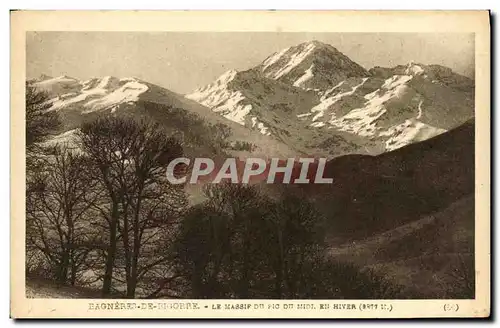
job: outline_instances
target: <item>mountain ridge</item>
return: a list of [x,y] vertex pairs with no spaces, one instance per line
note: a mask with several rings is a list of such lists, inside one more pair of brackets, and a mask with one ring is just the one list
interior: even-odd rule
[[[79,128],[82,123],[90,121],[102,115],[125,115],[139,118],[143,117],[152,119],[158,122],[167,129],[180,132],[185,135],[191,135],[202,149],[204,144],[210,144],[213,140],[213,134],[226,134],[225,147],[231,154],[245,157],[250,154],[266,158],[271,153],[278,156],[295,156],[298,152],[273,137],[269,137],[253,131],[221,116],[200,104],[172,91],[144,81],[137,78],[120,78],[108,76],[101,78],[94,78],[83,81],[79,81],[75,79],[55,78],[40,82],[34,82],[34,86],[48,93],[51,110],[56,110],[61,118],[62,125],[58,132],[59,136],[53,136],[53,140],[63,140],[67,137],[64,133]],[[246,142],[248,150],[238,149],[238,143]],[[222,128],[227,132],[216,131],[215,126]],[[208,155],[210,151],[201,151]]]
[[[79,122],[79,116],[92,116],[101,111],[113,113],[145,101],[176,107],[182,107],[213,120],[212,112],[221,116],[226,124],[236,124],[263,136],[256,138],[266,142],[283,144],[289,154],[308,154],[312,156],[324,155],[334,157],[350,154],[378,154],[394,150],[415,142],[423,141],[452,129],[474,116],[474,82],[444,66],[423,64],[412,62],[390,68],[377,66],[367,70],[350,59],[332,46],[315,40],[284,49],[269,56],[259,65],[244,71],[228,70],[213,82],[185,96],[137,78],[120,78],[109,76],[82,81],[63,75],[55,78],[44,75],[31,81],[39,88],[50,93],[53,108],[61,111],[67,122]],[[336,61],[341,69],[310,69],[310,63],[331,63]],[[306,86],[304,75],[309,74]],[[79,124],[70,123],[71,128]],[[255,133],[245,132],[247,136]]]
[[[333,46],[316,41],[311,41],[284,49],[269,56],[260,64],[246,71],[229,71],[213,82],[185,96],[201,103],[227,118],[267,135],[274,135],[284,141],[313,153],[322,151],[318,145],[325,145],[330,138],[342,140],[340,144],[332,144],[327,151],[332,157],[350,153],[380,153],[397,149],[406,145],[433,137],[457,126],[474,116],[474,82],[444,66],[438,65],[426,65],[413,62],[388,68],[378,66],[367,70],[352,61]],[[321,69],[310,68],[311,63],[336,61],[338,70],[325,66]],[[303,134],[311,140],[318,140],[305,144],[296,138],[287,139],[293,134]],[[308,101],[296,101],[297,97],[308,98]],[[304,96],[306,91],[317,96]],[[275,104],[287,104],[280,107]],[[249,76],[245,82],[244,76]]]

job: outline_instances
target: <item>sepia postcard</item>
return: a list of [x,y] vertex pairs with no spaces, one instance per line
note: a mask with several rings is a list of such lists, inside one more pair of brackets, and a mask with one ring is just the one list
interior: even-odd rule
[[490,316],[490,21],[489,11],[12,11],[11,24],[11,318],[485,318]]

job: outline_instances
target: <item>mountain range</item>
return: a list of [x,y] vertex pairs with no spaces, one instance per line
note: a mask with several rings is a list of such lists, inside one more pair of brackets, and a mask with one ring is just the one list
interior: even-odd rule
[[[474,81],[443,66],[411,62],[393,67],[375,67],[367,69],[356,63],[332,46],[316,41],[310,41],[279,51],[264,59],[259,65],[244,71],[229,70],[211,83],[188,94],[182,95],[137,78],[100,77],[83,81],[67,76],[54,77],[44,76],[30,81],[50,95],[51,110],[59,111],[63,124],[61,130],[48,143],[71,142],[71,137],[81,124],[100,115],[127,115],[152,118],[162,126],[183,138],[186,156],[222,157],[229,155],[240,157],[287,157],[308,156],[329,157],[324,174],[335,179],[332,185],[300,185],[294,186],[306,195],[328,219],[326,227],[332,255],[354,261],[363,266],[378,267],[383,266],[385,271],[428,298],[439,298],[449,294],[442,286],[454,284],[455,278],[449,274],[464,265],[474,273],[474,145]],[[278,183],[262,187],[270,194],[283,191]],[[473,290],[456,290],[456,298],[471,297]]]
[[[219,122],[230,127],[238,138],[251,143],[259,154],[271,157],[277,155],[308,155],[334,157],[347,154],[381,154],[415,142],[422,141],[454,128],[474,117],[474,81],[443,66],[411,63],[390,68],[376,67],[367,70],[350,59],[332,46],[316,41],[311,41],[288,48],[271,55],[260,64],[246,71],[229,70],[211,83],[184,96],[161,87],[136,78],[118,78],[109,76],[82,81],[66,76],[55,77],[42,76],[34,81],[39,88],[48,92],[52,96],[53,109],[58,110],[65,118],[65,130],[77,127],[81,121],[104,112],[123,112],[149,103],[186,110],[209,122]],[[220,115],[224,120],[216,119],[214,114]]]
[[228,71],[212,83],[185,96],[195,100],[227,118],[267,135],[271,135],[282,141],[308,153],[338,155],[352,153],[362,153],[377,154],[396,149],[408,144],[433,137],[461,124],[474,116],[474,82],[470,79],[455,73],[450,69],[442,66],[411,63],[390,68],[377,67],[367,70],[351,60],[332,46],[316,41],[312,41],[288,48],[271,55],[254,68],[242,72]]

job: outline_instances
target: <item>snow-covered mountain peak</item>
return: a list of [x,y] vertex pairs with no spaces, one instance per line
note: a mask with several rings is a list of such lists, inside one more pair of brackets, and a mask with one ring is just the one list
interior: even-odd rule
[[[98,78],[92,78],[81,83],[83,87],[82,90],[84,91],[94,89],[99,89],[108,90],[115,89],[119,85],[122,80],[115,77],[109,76],[104,76],[106,77]],[[126,81],[131,80],[135,80],[136,79],[132,79],[128,78],[130,79],[124,80]]]
[[312,40],[302,43],[303,44],[307,45],[311,44],[315,46],[316,47],[333,47],[330,45],[317,40]]
[[[455,73],[445,66],[424,64],[412,61],[393,67],[374,67],[368,71],[350,59],[331,45],[316,40],[312,40],[277,51],[268,57],[259,65],[247,71],[238,72],[228,71],[212,83],[186,96],[208,107],[226,118],[266,134],[288,139],[300,134],[293,143],[307,143],[309,147],[326,147],[334,153],[347,153],[365,150],[372,153],[394,150],[407,144],[427,139],[459,125],[474,115],[474,81]],[[331,144],[319,142],[332,139]],[[334,141],[343,139],[346,143]]]
[[368,72],[364,68],[352,61],[334,47],[316,40],[312,40],[287,48],[275,53],[264,60],[256,69],[261,72],[267,77],[291,85],[305,89],[321,90],[325,90],[330,88],[349,77],[360,76],[368,76]]
[[415,63],[414,61],[410,61],[407,66],[406,71],[405,69],[405,74],[410,75],[419,75],[424,73],[424,70],[423,65]]
[[53,77],[45,74],[42,74],[36,78],[35,78],[30,81],[39,82],[46,80],[53,79]]
[[67,75],[62,75],[57,77],[54,79],[66,80],[64,79],[78,80],[74,78]]
[[60,83],[77,82],[79,81],[75,78],[66,75],[63,75],[55,77],[46,76],[44,77],[47,77],[41,80],[38,80],[38,82],[43,84],[44,83],[49,84]]
[[53,110],[57,110],[76,109],[84,114],[100,110],[110,109],[112,112],[119,106],[133,102],[138,100],[140,95],[149,90],[148,84],[135,78],[118,78],[111,76],[107,76],[100,78],[91,78],[85,81],[81,81],[67,76],[62,76],[33,83],[36,87],[45,91],[52,97],[51,101]]
[[40,83],[58,83],[70,81],[77,81],[77,79],[64,75],[62,75],[57,77],[53,77],[45,76],[48,77],[42,80],[38,82]]
[[[263,73],[268,77],[275,79],[278,79],[282,77],[287,74],[303,62],[313,51],[317,47],[312,43],[305,43],[298,46],[291,48],[287,48],[286,52],[280,52],[274,57],[265,64],[268,66],[263,69]],[[267,70],[267,68],[283,58],[286,62],[286,64],[274,70]]]
[[220,83],[228,83],[233,80],[238,72],[236,70],[232,69],[231,69],[222,74],[216,81]]
[[226,89],[229,83],[235,79],[238,73],[236,70],[232,69],[227,71],[221,75],[213,82],[209,84],[199,88],[190,94],[188,94],[184,97],[197,101],[204,97],[202,95],[213,91]]
[[208,107],[229,119],[239,124],[244,125],[245,123],[246,116],[250,111],[252,107],[251,105],[243,104],[242,102],[245,98],[241,92],[230,88],[229,84],[236,78],[239,73],[234,70],[229,70],[223,74],[213,82],[196,90],[192,93],[184,96],[187,98],[195,101]]

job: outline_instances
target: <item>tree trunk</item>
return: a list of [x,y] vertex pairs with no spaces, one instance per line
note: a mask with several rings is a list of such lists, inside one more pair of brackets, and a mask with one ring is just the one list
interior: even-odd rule
[[[125,265],[125,277],[127,289],[126,294],[128,299],[130,298],[129,294],[131,286],[131,278],[132,256],[129,241],[129,226],[128,217],[126,214],[123,220],[123,228],[121,232],[124,247]],[[127,206],[125,206],[124,212],[127,213]]]
[[132,276],[130,276],[127,282],[127,293],[126,297],[131,299],[135,298],[135,293],[136,289],[137,281],[136,277]]
[[239,297],[243,299],[247,299],[248,297],[249,288],[250,284],[249,265],[250,265],[249,260],[249,244],[247,235],[246,235],[248,232],[245,234],[243,246],[242,271],[242,277],[240,283],[240,288]]
[[128,283],[127,292],[127,297],[131,298],[135,298],[135,292],[137,284],[138,274],[138,259],[139,261],[141,243],[140,236],[140,219],[139,215],[141,207],[142,199],[142,186],[139,192],[139,196],[137,202],[133,219],[133,245],[131,262],[130,283]]
[[110,295],[111,289],[113,273],[115,259],[116,255],[117,233],[117,222],[118,210],[116,206],[114,206],[113,211],[110,227],[110,237],[109,244],[106,261],[105,272],[103,280],[102,294],[104,298]]
[[202,269],[201,269],[199,264],[195,263],[193,265],[193,270],[191,280],[191,289],[192,298],[195,299],[202,298],[206,298],[207,295],[204,295],[203,291],[202,276]]
[[57,280],[61,283],[66,283],[68,274],[69,260],[69,255],[67,251],[64,251],[62,255],[62,257],[60,265],[57,276]]
[[278,241],[278,250],[279,254],[278,259],[278,263],[276,273],[275,290],[276,294],[279,299],[283,298],[283,275],[284,265],[283,242],[282,233],[280,229],[277,229]]
[[71,267],[70,284],[73,286],[75,286],[76,282],[76,277],[77,265],[75,262],[75,257],[74,251],[71,251],[70,255],[71,263]]
[[279,299],[283,298],[282,297],[282,281],[283,279],[282,274],[282,270],[281,265],[278,265],[278,269],[276,271],[275,285],[275,289],[276,297]]

